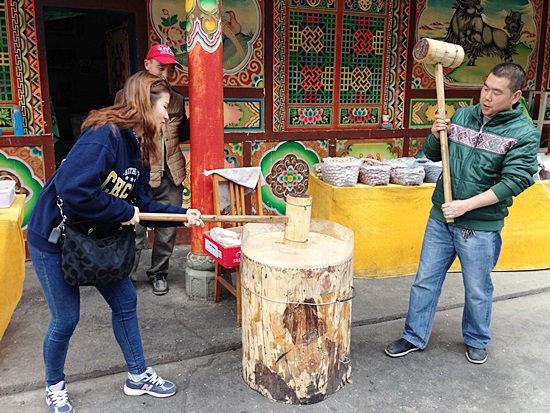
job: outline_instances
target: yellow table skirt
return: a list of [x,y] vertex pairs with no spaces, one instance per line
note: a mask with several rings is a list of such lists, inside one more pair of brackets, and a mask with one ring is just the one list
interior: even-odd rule
[[12,315],[22,295],[24,278],[25,278],[25,249],[24,240],[21,228],[24,216],[25,195],[16,195],[14,203],[8,208],[0,208],[0,316],[0,339],[1,339],[8,325]]
[[[424,232],[431,206],[431,197],[435,184],[424,184],[420,186],[407,186],[393,185],[373,187],[361,184],[354,187],[335,187],[320,180],[312,173],[309,179],[309,195],[313,197],[312,218],[322,218],[342,224],[354,231],[354,267],[356,276],[366,278],[395,276],[416,274]],[[502,232],[503,246],[500,258],[494,271],[536,270],[550,268],[550,182],[536,183],[515,199],[509,215],[505,220],[505,226]],[[451,266],[451,271],[460,271],[458,260]]]

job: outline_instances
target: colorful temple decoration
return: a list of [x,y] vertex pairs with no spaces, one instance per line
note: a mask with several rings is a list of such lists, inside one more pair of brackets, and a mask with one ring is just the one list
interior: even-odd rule
[[[429,99],[410,99],[410,121],[408,127],[411,128],[430,128],[435,120],[435,115],[438,109],[437,98]],[[468,106],[473,104],[473,98],[446,98],[445,102],[447,118],[453,116],[456,111],[459,107]]]
[[[463,40],[467,57],[459,68],[445,72],[447,110],[450,115],[460,107],[475,103],[478,88],[490,68],[500,60],[511,60],[525,66],[528,78],[526,90],[550,89],[550,36],[545,26],[550,27],[547,0],[511,0],[507,3],[478,0],[337,0],[224,0],[220,10],[214,0],[142,0],[148,5],[148,45],[164,42],[173,50],[179,62],[188,67],[188,52],[198,45],[208,53],[223,48],[223,132],[247,135],[246,142],[224,142],[223,147],[223,167],[260,166],[268,184],[262,188],[265,214],[285,214],[284,198],[290,191],[307,192],[309,170],[329,154],[329,140],[303,140],[300,133],[314,130],[335,131],[332,150],[337,156],[352,156],[385,159],[407,156],[423,156],[423,137],[363,139],[356,132],[379,127],[382,114],[388,114],[395,128],[424,129],[431,125],[436,110],[434,68],[409,60],[409,50],[422,37],[455,42],[471,23],[492,32],[476,47],[468,40]],[[37,139],[46,132],[40,76],[35,7],[43,7],[39,0],[0,0],[0,121],[1,139],[13,134],[12,116],[13,104],[22,106],[26,134]],[[18,189],[28,195],[27,207],[30,211],[45,180],[44,148],[35,142],[15,147],[0,146],[0,175],[16,180]],[[110,92],[118,90],[129,72],[137,71],[136,62],[118,68],[135,51],[127,47],[128,25],[113,28],[108,36],[110,85]],[[185,187],[183,205],[190,206],[191,145],[181,145],[189,169]],[[189,71],[178,71],[174,84],[189,94]],[[469,6],[471,22],[459,12],[465,3]],[[352,140],[344,134],[354,130]],[[282,132],[279,141],[272,132]],[[266,72],[269,80],[267,90],[265,80]]]
[[5,4],[10,4],[11,20],[10,24],[13,36],[14,62],[12,73],[17,86],[17,94],[14,98],[21,107],[25,125],[26,134],[33,135],[40,135],[44,133],[43,103],[39,70],[38,50],[36,40],[34,0],[11,0]]
[[[480,0],[419,0],[417,4],[417,27],[416,40],[426,37],[447,42],[460,44],[464,49],[466,55],[463,63],[453,70],[445,70],[445,82],[454,87],[480,87],[484,78],[493,66],[502,61],[513,61],[525,68],[527,75],[527,89],[533,89],[537,70],[541,33],[542,1],[509,0],[504,7],[500,2],[484,2]],[[424,65],[414,61],[412,87],[424,89],[435,87],[435,78],[433,65]]]
[[[0,33],[0,82],[1,86],[0,91],[0,115],[0,126],[3,132],[9,131],[13,131],[12,114],[13,103],[15,102],[14,95],[14,83],[12,77],[12,72],[11,68],[12,56],[10,47],[11,41],[11,31],[3,29]],[[8,11],[6,8],[6,2],[0,3],[0,25],[3,27],[8,27],[10,22]]]
[[360,158],[369,158],[379,160],[385,160],[397,158],[403,156],[403,140],[398,138],[399,139],[386,139],[378,141],[344,140],[338,141],[336,147],[336,155],[339,157],[350,156]]
[[298,1],[290,3],[280,0],[274,3],[274,111],[274,131],[296,129],[336,129],[377,125],[381,123],[381,116],[388,108],[388,90],[389,82],[388,57],[392,52],[389,26],[391,21],[388,4],[383,1],[346,0],[343,9],[339,9],[336,1]]
[[324,158],[328,156],[328,146],[326,141],[291,141],[282,143],[274,142],[255,142],[252,148],[252,166],[260,166],[267,185],[262,187],[262,199],[264,203],[264,211],[268,214],[285,214],[286,210],[285,198],[290,192],[307,193],[309,173],[313,166]]
[[[386,87],[388,106],[388,112],[389,118],[393,120],[394,128],[400,128],[404,126],[404,114],[406,98],[406,93],[408,89],[407,74],[408,50],[410,42],[408,28],[410,13],[410,1],[395,1],[395,7],[389,7],[392,11],[391,20],[401,22],[396,29],[391,31],[391,50],[387,57],[387,69],[389,73],[387,88]],[[394,2],[390,0],[389,5],[393,6]]]
[[15,181],[18,193],[26,195],[25,206],[25,214],[22,226],[25,229],[27,221],[45,181],[43,164],[44,166],[44,161],[41,150],[37,147],[19,147],[15,148],[4,148],[0,149],[0,180],[9,179]]
[[224,98],[224,128],[225,132],[264,132],[263,105],[263,99],[232,98]]
[[[169,0],[149,0],[150,20],[151,24],[149,38],[150,44],[165,43],[171,48],[179,62],[185,67],[185,72],[179,72],[175,85],[187,85],[189,81],[188,68],[188,46],[186,36],[190,37],[190,44],[194,45],[197,41],[201,41],[205,50],[214,47],[211,43],[214,37],[223,43],[224,83],[225,87],[263,88],[264,68],[263,58],[264,50],[264,39],[262,11],[262,4],[257,0],[227,0],[223,2],[221,16],[213,16],[209,14],[209,2],[200,2],[199,6],[200,14],[189,19],[187,8],[194,2],[189,2]],[[221,33],[221,37],[215,35]]]

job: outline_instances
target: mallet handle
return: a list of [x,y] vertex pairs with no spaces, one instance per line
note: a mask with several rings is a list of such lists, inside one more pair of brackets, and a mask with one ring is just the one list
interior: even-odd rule
[[[452,201],[452,196],[451,179],[449,161],[449,152],[448,147],[447,130],[440,131],[440,140],[442,163],[442,167],[443,185],[445,202],[447,203]],[[443,73],[443,66],[439,63],[435,65],[436,73],[435,72],[436,85],[436,90],[438,105],[438,113],[446,119],[446,112],[444,92]],[[450,219],[446,219],[447,223],[455,222],[451,217]]]
[[[286,216],[252,215],[201,215],[201,219],[205,222],[236,222],[241,223],[245,222],[264,223],[287,223],[288,219]],[[139,214],[140,220],[172,222],[185,222],[187,219],[187,215],[183,214],[165,213],[148,213],[140,212]]]

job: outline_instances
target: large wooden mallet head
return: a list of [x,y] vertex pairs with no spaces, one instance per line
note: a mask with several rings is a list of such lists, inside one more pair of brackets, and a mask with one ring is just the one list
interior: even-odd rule
[[[438,113],[445,117],[446,112],[444,92],[444,88],[443,67],[452,68],[458,67],[462,62],[464,58],[464,49],[459,45],[453,44],[427,38],[422,38],[415,46],[413,50],[413,58],[420,63],[431,64],[435,66],[436,93],[438,104]],[[447,135],[446,131],[441,131],[440,136],[443,183],[445,202],[447,203],[452,201],[452,195],[451,180],[449,164],[449,155]],[[453,219],[447,219],[447,222],[453,222]]]
[[462,46],[456,44],[435,40],[428,38],[422,38],[415,46],[413,50],[413,57],[417,62],[435,65],[439,64],[444,67],[455,68],[461,64],[465,55]]

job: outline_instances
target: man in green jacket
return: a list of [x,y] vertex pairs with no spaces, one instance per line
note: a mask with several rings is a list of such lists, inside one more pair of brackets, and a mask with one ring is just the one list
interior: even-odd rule
[[[389,357],[400,357],[426,347],[430,336],[438,301],[446,274],[456,257],[460,260],[465,291],[465,302],[462,323],[463,340],[466,345],[466,357],[471,363],[482,364],[487,360],[486,347],[491,337],[489,328],[491,319],[493,288],[491,273],[497,262],[501,248],[501,233],[512,199],[534,183],[533,176],[538,170],[537,157],[540,135],[530,120],[523,115],[522,108],[518,103],[526,77],[524,70],[518,64],[508,62],[499,64],[492,69],[481,90],[479,104],[459,109],[450,120],[438,115],[424,144],[425,156],[434,161],[442,160],[439,138],[441,130],[448,130],[449,160],[453,201],[445,204],[442,177],[437,183],[432,199],[433,204],[425,231],[418,271],[410,292],[409,308],[402,337],[386,347],[385,352]],[[453,223],[446,223],[446,219],[454,219]]]

